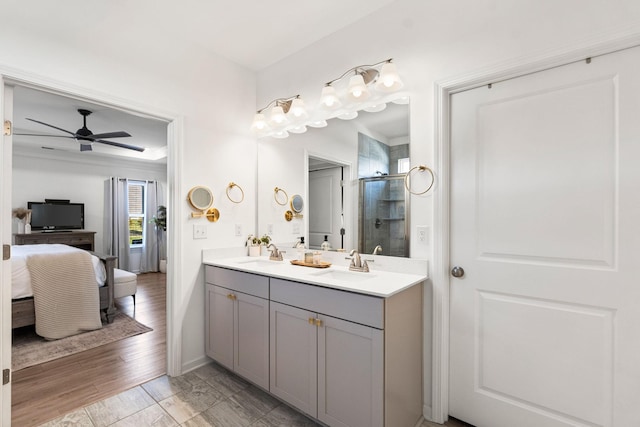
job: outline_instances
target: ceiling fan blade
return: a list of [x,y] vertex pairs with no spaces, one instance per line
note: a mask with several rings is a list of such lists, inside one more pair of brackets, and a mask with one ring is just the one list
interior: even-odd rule
[[94,142],[102,143],[105,144],[117,147],[122,148],[143,152],[145,151],[145,147],[139,147],[131,145],[124,144],[112,141],[102,140],[94,140]]
[[80,150],[81,152],[88,151],[92,151],[92,145],[90,144],[81,144],[80,146]]
[[118,132],[113,132],[97,134],[94,134],[88,137],[95,139],[119,138],[124,137],[130,137],[132,136],[128,133],[124,131],[116,131]]
[[75,139],[75,136],[57,135],[41,134],[21,133],[15,133],[12,135],[21,136],[31,136],[46,137],[65,138]]
[[44,125],[61,131],[69,134],[75,136],[76,134],[67,130],[48,124],[34,119],[28,118],[25,119],[30,121]]

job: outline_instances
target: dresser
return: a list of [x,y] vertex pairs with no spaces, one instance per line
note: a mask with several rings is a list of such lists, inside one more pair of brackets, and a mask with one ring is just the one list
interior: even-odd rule
[[72,230],[68,231],[48,232],[33,232],[29,234],[14,234],[14,245],[48,244],[64,244],[86,250],[94,251],[94,239],[96,232],[83,230]]

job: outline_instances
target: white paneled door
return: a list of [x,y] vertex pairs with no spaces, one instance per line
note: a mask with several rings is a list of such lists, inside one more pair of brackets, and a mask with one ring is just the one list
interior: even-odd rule
[[343,210],[342,201],[342,167],[331,168],[309,172],[309,244],[311,248],[316,248],[321,247],[325,235],[333,248],[342,248],[342,238],[340,231],[342,224],[342,214]]
[[640,426],[640,72],[640,48],[633,48],[456,94],[451,97],[452,128],[451,217],[451,267],[461,267],[451,279],[450,356],[450,414],[477,426],[505,427],[608,426]]

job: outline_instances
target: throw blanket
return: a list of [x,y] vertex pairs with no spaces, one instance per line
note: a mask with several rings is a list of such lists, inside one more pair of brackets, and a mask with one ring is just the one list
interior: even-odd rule
[[34,298],[36,325],[36,333],[47,339],[58,339],[85,331],[98,329],[102,327],[99,309],[99,291],[96,285],[95,276],[90,254],[86,252],[34,255],[27,259],[27,265],[31,276]]

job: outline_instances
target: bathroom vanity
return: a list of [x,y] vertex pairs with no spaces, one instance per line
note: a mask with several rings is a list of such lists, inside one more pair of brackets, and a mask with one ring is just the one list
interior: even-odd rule
[[347,267],[313,268],[292,265],[289,261],[271,261],[266,257],[241,257],[222,259],[204,259],[206,274],[206,355],[299,410],[329,426],[414,427],[422,415],[423,322],[422,318],[423,284],[427,275],[397,273],[374,270],[366,273],[349,271]]

